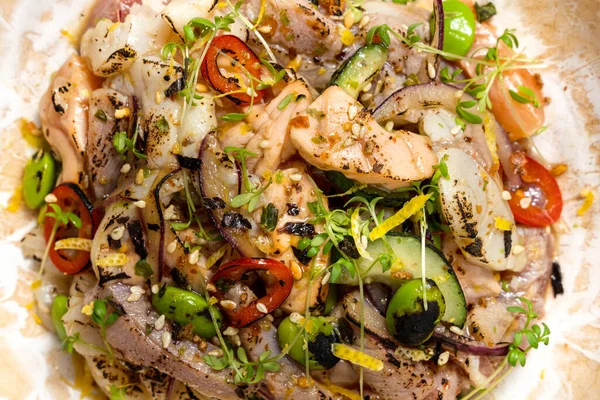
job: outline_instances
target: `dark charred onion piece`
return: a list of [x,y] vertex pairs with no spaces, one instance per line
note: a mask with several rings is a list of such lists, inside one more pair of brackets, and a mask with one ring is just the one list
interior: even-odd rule
[[556,261],[553,261],[552,266],[551,283],[553,291],[554,297],[555,297],[564,293],[564,290],[562,282],[562,276],[560,264]]
[[388,303],[390,298],[391,298],[392,292],[391,288],[381,283],[372,283],[365,285],[365,293],[368,300],[369,300],[382,316],[384,316],[386,312]]
[[[398,343],[388,331],[387,329],[385,317],[380,314],[377,309],[368,302],[364,302],[365,306],[364,313],[364,324],[365,332],[378,340],[381,344],[390,349],[394,349],[398,347]],[[342,302],[342,305],[346,313],[346,317],[349,322],[356,326],[360,326],[361,317],[360,296],[358,290],[345,295]]]
[[144,236],[141,223],[138,219],[127,224],[127,229],[131,240],[134,246],[136,254],[138,254],[141,259],[145,259],[148,254],[145,243]]
[[[430,33],[431,39],[430,45],[435,48],[442,50],[444,41],[444,13],[442,4],[442,0],[435,0],[433,6],[432,22],[429,27],[433,28]],[[437,77],[438,73],[440,56],[429,53],[427,57],[428,62],[432,62],[435,68],[436,75],[432,80]]]
[[315,232],[314,225],[309,223],[303,222],[287,222],[283,227],[278,230],[278,232],[283,233],[305,237],[312,238],[315,236]]
[[251,239],[258,228],[253,218],[242,207],[234,212],[227,204],[228,200],[233,199],[239,192],[239,171],[236,165],[232,163],[222,149],[214,134],[208,134],[203,141],[200,152],[201,165],[200,172],[200,186],[204,203],[215,225],[223,237],[237,250],[245,257],[260,257],[265,255],[253,245]]
[[[404,125],[408,123],[416,123],[420,117],[421,111],[425,108],[433,106],[438,107],[442,107],[450,111],[455,110],[457,99],[455,95],[459,89],[453,86],[437,82],[432,82],[424,84],[413,85],[405,87],[395,92],[391,95],[378,106],[373,113],[374,118],[382,125],[389,121],[393,122],[397,125]],[[468,111],[478,116],[483,120],[485,116],[474,107]],[[465,101],[474,100],[471,96],[464,93],[460,101]]]
[[178,154],[177,159],[181,167],[186,169],[195,170],[199,170],[201,166],[201,160],[197,158],[187,157]]
[[[247,326],[260,319],[279,307],[287,298],[291,291],[293,283],[293,278],[292,274],[287,266],[280,262],[272,259],[262,258],[243,258],[221,265],[211,280],[217,289],[215,296],[219,301],[224,299],[225,294],[232,285],[241,280],[250,272],[266,271],[268,279],[273,280],[270,287],[267,288],[267,294],[259,299],[256,299],[246,306],[241,307],[239,306],[234,310],[224,310],[228,316],[231,326],[238,328]],[[258,310],[264,306],[264,311]]]
[[436,328],[434,333],[434,337],[442,341],[442,345],[451,349],[461,351],[469,354],[481,356],[503,356],[507,354],[509,349],[509,344],[499,344],[494,347],[490,347],[483,343],[464,336],[459,335],[452,332],[443,324],[439,324]]

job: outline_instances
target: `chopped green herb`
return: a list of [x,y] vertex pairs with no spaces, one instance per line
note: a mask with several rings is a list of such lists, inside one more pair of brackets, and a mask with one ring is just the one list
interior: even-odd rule
[[264,207],[261,215],[261,219],[260,224],[265,231],[269,232],[273,231],[276,227],[278,222],[279,212],[277,208],[271,202]]
[[495,7],[493,3],[490,3],[479,5],[476,1],[474,6],[476,13],[477,21],[479,22],[483,22],[489,19],[494,16],[497,12]]
[[147,279],[153,275],[153,271],[152,267],[148,262],[146,259],[140,259],[135,265],[134,270],[136,275],[141,276]]
[[155,123],[155,125],[161,133],[165,134],[169,132],[169,124],[167,120],[166,120],[164,116],[161,116]]
[[101,109],[98,109],[95,114],[94,114],[96,118],[104,122],[106,122],[108,118],[107,117],[106,113]]

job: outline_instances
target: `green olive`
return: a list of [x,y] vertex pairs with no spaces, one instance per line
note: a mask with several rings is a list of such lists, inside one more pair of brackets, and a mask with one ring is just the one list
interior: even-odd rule
[[51,192],[54,187],[56,179],[56,165],[55,161],[49,152],[43,150],[39,150],[28,163],[25,168],[23,178],[23,195],[25,203],[30,209],[36,209],[43,205],[45,197]]
[[386,314],[386,320],[389,332],[400,342],[405,345],[414,346],[418,345],[428,340],[432,335],[436,325],[439,323],[444,314],[446,306],[443,296],[441,292],[433,280],[427,279],[425,289],[427,304],[427,310],[425,310],[423,298],[424,291],[421,278],[408,281],[401,286],[395,293],[390,302]]
[[474,14],[468,6],[459,0],[447,0],[443,2],[444,20],[444,30],[443,51],[461,56],[465,56],[468,52],[472,45],[475,37],[475,29],[476,27]]
[[[193,292],[182,289],[172,286],[164,286],[160,291],[152,296],[152,303],[156,310],[166,318],[181,325],[191,324],[193,328],[193,332],[203,338],[208,339],[216,336],[216,330],[211,318],[210,313],[209,306],[205,298]],[[215,315],[219,326],[221,322],[221,316],[219,311],[213,306],[212,311]]]
[[68,297],[64,295],[57,295],[53,300],[51,311],[51,317],[54,327],[59,338],[61,342],[65,340],[67,336],[65,328],[61,318],[65,315],[68,310]]
[[[332,319],[325,317],[316,317],[310,316],[306,325],[307,337],[308,341],[307,345],[309,353],[309,365],[311,370],[318,370],[329,369],[336,365],[339,359],[333,355],[331,348],[332,343],[339,342],[339,337],[337,333]],[[302,330],[304,322],[296,323],[291,321],[290,317],[286,317],[281,323],[278,328],[278,341],[282,349],[292,344],[294,338],[300,334],[299,339],[293,344],[288,353],[291,358],[303,365],[306,365],[306,357],[304,345],[305,339]]]

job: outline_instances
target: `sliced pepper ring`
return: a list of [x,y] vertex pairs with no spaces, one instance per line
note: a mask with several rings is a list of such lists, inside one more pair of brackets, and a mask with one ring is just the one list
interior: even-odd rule
[[[231,310],[224,310],[229,319],[230,325],[236,328],[245,327],[262,318],[279,307],[287,298],[291,291],[293,283],[293,278],[292,274],[287,266],[280,262],[272,259],[264,258],[241,258],[222,265],[211,279],[211,283],[215,285],[218,289],[215,296],[219,301],[223,300],[226,290],[223,289],[238,281],[242,280],[244,275],[250,272],[264,271],[271,275],[276,279],[276,283],[269,289],[267,287],[267,293],[264,297],[254,300],[247,306]],[[259,303],[265,306],[266,312],[260,312],[257,306]]]
[[[90,252],[81,250],[55,250],[54,243],[59,240],[74,237],[85,239],[92,239],[94,225],[92,215],[93,207],[82,190],[78,185],[71,183],[65,183],[56,187],[51,193],[56,196],[57,200],[56,204],[60,207],[63,212],[71,212],[77,215],[81,220],[81,228],[78,229],[70,225],[66,226],[62,226],[57,229],[52,245],[50,243],[49,255],[53,263],[61,272],[69,274],[74,274],[78,272],[88,264],[90,257]],[[55,218],[46,215],[44,222],[44,235],[47,242],[50,238],[55,222]],[[78,230],[76,234],[72,234],[74,230]]]
[[[218,58],[220,54],[225,54],[229,57],[237,62],[255,78],[260,79],[261,75],[261,61],[243,41],[234,35],[222,35],[214,38],[209,47],[205,57],[201,66],[201,72],[203,77],[213,88],[221,93],[226,93],[238,91],[242,88],[236,78],[223,76],[218,65]],[[252,98],[248,93],[232,93],[226,96],[236,104],[251,104]],[[264,90],[255,90],[254,103],[260,102],[264,95]]]

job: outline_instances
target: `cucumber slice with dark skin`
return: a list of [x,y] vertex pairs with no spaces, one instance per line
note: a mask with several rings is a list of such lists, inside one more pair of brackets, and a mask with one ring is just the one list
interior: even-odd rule
[[[357,265],[363,280],[368,278],[373,282],[377,282],[385,284],[396,290],[400,285],[408,280],[422,277],[421,262],[421,238],[412,235],[400,234],[387,235],[387,240],[394,253],[396,261],[390,270],[383,272],[380,262],[373,266],[373,262],[363,258],[357,259]],[[442,321],[461,327],[463,326],[467,315],[467,306],[463,291],[457,278],[452,268],[441,251],[426,243],[425,254],[426,277],[434,281],[443,295],[446,305],[445,312]],[[367,250],[374,261],[381,253],[388,253],[382,238],[368,244]],[[335,283],[339,284],[358,285],[358,276],[351,277],[345,269]]]
[[335,85],[341,88],[349,95],[356,99],[361,91],[379,72],[387,60],[388,54],[388,50],[386,46],[382,44],[370,44],[360,48],[348,59],[343,63],[333,75],[331,80],[328,86]]
[[[350,197],[357,196],[363,197],[369,201],[377,197],[383,197],[377,204],[386,207],[400,207],[414,196],[414,191],[386,191],[372,186],[369,186],[351,193]],[[327,178],[336,190],[343,194],[359,184],[348,178],[340,172],[336,171],[324,171]]]

